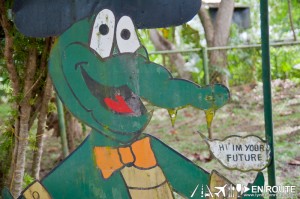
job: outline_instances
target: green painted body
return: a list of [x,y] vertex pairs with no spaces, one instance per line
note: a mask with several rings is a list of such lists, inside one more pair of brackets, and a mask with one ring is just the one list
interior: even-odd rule
[[[72,154],[42,180],[41,182],[49,192],[53,198],[83,198],[90,199],[99,198],[104,199],[121,198],[123,199],[130,198],[126,185],[119,171],[115,173],[108,179],[102,179],[101,172],[96,166],[93,153],[94,146],[118,146],[119,143],[109,141],[107,144],[107,139],[97,132],[92,132],[86,140],[76,150],[73,154]],[[151,144],[158,162],[173,189],[181,195],[189,198],[197,184],[207,184],[209,179],[209,174],[170,148],[160,141],[153,137],[151,137]],[[200,198],[200,189],[195,196],[196,198]],[[140,136],[149,136],[144,134]]]
[[[52,198],[93,199],[98,198],[105,199],[120,198],[125,199],[130,198],[126,185],[119,170],[108,179],[103,179],[101,172],[96,165],[93,152],[93,148],[96,146],[107,146],[116,147],[120,145],[119,143],[105,138],[103,135],[98,132],[93,131],[73,153],[62,162],[46,176],[41,180],[41,184],[47,189]],[[150,136],[152,146],[155,156],[167,179],[173,190],[185,198],[206,198],[201,193],[201,189],[198,189],[192,197],[191,196],[197,185],[209,185],[209,173],[202,169],[186,158],[156,138],[146,134],[142,134],[140,137]],[[262,173],[259,173],[254,183],[253,184],[257,186],[264,186],[264,178]],[[3,192],[4,198],[9,199],[9,192]],[[249,195],[242,198],[262,198]],[[252,194],[249,190],[247,193]],[[251,187],[250,183],[247,187]]]

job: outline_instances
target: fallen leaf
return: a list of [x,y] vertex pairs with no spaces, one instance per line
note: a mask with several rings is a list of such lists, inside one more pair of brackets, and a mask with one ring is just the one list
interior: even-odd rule
[[292,114],[296,112],[292,110],[289,111],[288,111],[278,114],[281,116],[287,116]]
[[173,135],[177,134],[177,131],[175,129],[171,129],[173,130],[170,130],[170,134]]
[[288,162],[289,165],[293,165],[300,166],[300,161],[298,160],[292,160]]

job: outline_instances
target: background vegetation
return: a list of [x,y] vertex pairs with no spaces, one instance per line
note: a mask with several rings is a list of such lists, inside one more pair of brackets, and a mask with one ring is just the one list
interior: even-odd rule
[[[63,159],[54,93],[47,73],[46,62],[52,42],[52,38],[42,39],[31,39],[23,36],[14,27],[10,9],[13,1],[9,0],[0,0],[0,102],[0,190],[5,185],[11,188],[17,183],[25,187],[35,178],[41,178]],[[230,25],[228,31],[229,38],[225,38],[221,43],[208,41],[208,28],[202,21],[206,14],[201,13],[188,23],[182,26],[153,30],[139,30],[140,38],[150,54],[150,59],[167,67],[175,77],[182,77],[195,81],[201,85],[205,85],[202,48],[216,46],[236,46],[256,44],[260,43],[259,1],[234,0],[223,0],[224,7],[229,6],[231,1],[238,5],[246,5],[250,7],[251,12],[251,28],[243,29],[235,24]],[[226,106],[216,113],[212,128],[213,137],[220,139],[232,134],[244,135],[253,134],[264,137],[262,89],[261,81],[262,77],[261,56],[260,48],[245,48],[222,51],[220,56],[226,55],[220,63],[213,63],[211,53],[209,65],[210,82],[222,82],[228,84],[232,95],[230,104]],[[279,185],[294,185],[300,187],[300,148],[300,45],[285,45],[271,49],[271,65],[274,111],[275,147],[276,151],[277,176]],[[253,179],[256,172],[242,173],[235,171],[229,171],[224,168],[215,160],[209,160],[209,154],[207,146],[201,139],[197,131],[207,134],[207,128],[204,113],[190,108],[178,111],[175,126],[172,127],[167,111],[155,108],[154,117],[146,131],[158,137],[207,170],[217,169],[235,183],[250,183]],[[272,43],[285,42],[283,43],[297,42],[300,37],[300,0],[277,1],[270,0],[270,38]],[[83,140],[89,129],[75,119],[65,109],[65,116],[67,127],[68,147],[71,152]],[[159,50],[174,50],[178,49],[200,49],[195,52],[168,54],[158,54],[150,53]],[[25,157],[23,164],[17,163],[15,147],[22,144]],[[20,182],[14,182],[13,174],[16,168],[24,171]],[[28,125],[26,133],[18,131],[20,122],[25,117]],[[12,67],[8,65],[7,43],[12,40],[9,49]],[[225,15],[231,16],[230,9],[224,9]],[[26,116],[21,114],[24,109],[29,110]],[[218,30],[217,24],[213,24],[213,30]],[[28,74],[31,74],[32,79],[28,79]],[[20,164],[24,167],[15,168]],[[12,72],[17,74],[14,78]],[[35,61],[29,61],[33,57]]]

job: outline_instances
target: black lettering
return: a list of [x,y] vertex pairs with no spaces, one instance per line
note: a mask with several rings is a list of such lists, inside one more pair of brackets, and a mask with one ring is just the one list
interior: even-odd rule
[[231,155],[229,153],[227,156],[227,161],[228,163],[231,158]]
[[236,145],[236,151],[242,151],[242,145]]
[[254,161],[252,160],[256,161],[256,155],[255,154],[251,154],[251,161]]
[[250,147],[250,151],[253,151],[254,146],[252,145],[248,146]]
[[237,161],[238,159],[237,155],[233,155],[233,161]]
[[258,157],[258,161],[262,161],[262,157],[261,154],[257,154],[259,155],[256,157]]
[[245,145],[246,149],[247,152],[248,150],[250,146],[251,145]]
[[224,146],[223,145],[219,145],[219,149],[220,151],[224,151]]
[[[250,155],[248,154],[249,155],[245,155],[245,159],[246,161],[250,161]],[[248,157],[248,158],[247,159],[247,157]]]
[[240,157],[240,161],[243,161],[243,154],[238,154]]

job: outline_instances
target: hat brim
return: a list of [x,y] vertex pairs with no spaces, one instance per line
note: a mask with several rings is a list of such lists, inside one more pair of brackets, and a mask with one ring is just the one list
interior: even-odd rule
[[158,28],[180,25],[190,20],[199,11],[201,4],[201,0],[53,0],[16,0],[13,7],[14,21],[19,31],[23,33],[24,35],[34,37],[42,37],[55,36],[62,33],[74,23],[82,19],[97,13],[103,9],[109,9],[114,12],[116,19],[125,15],[131,17],[137,29]]

